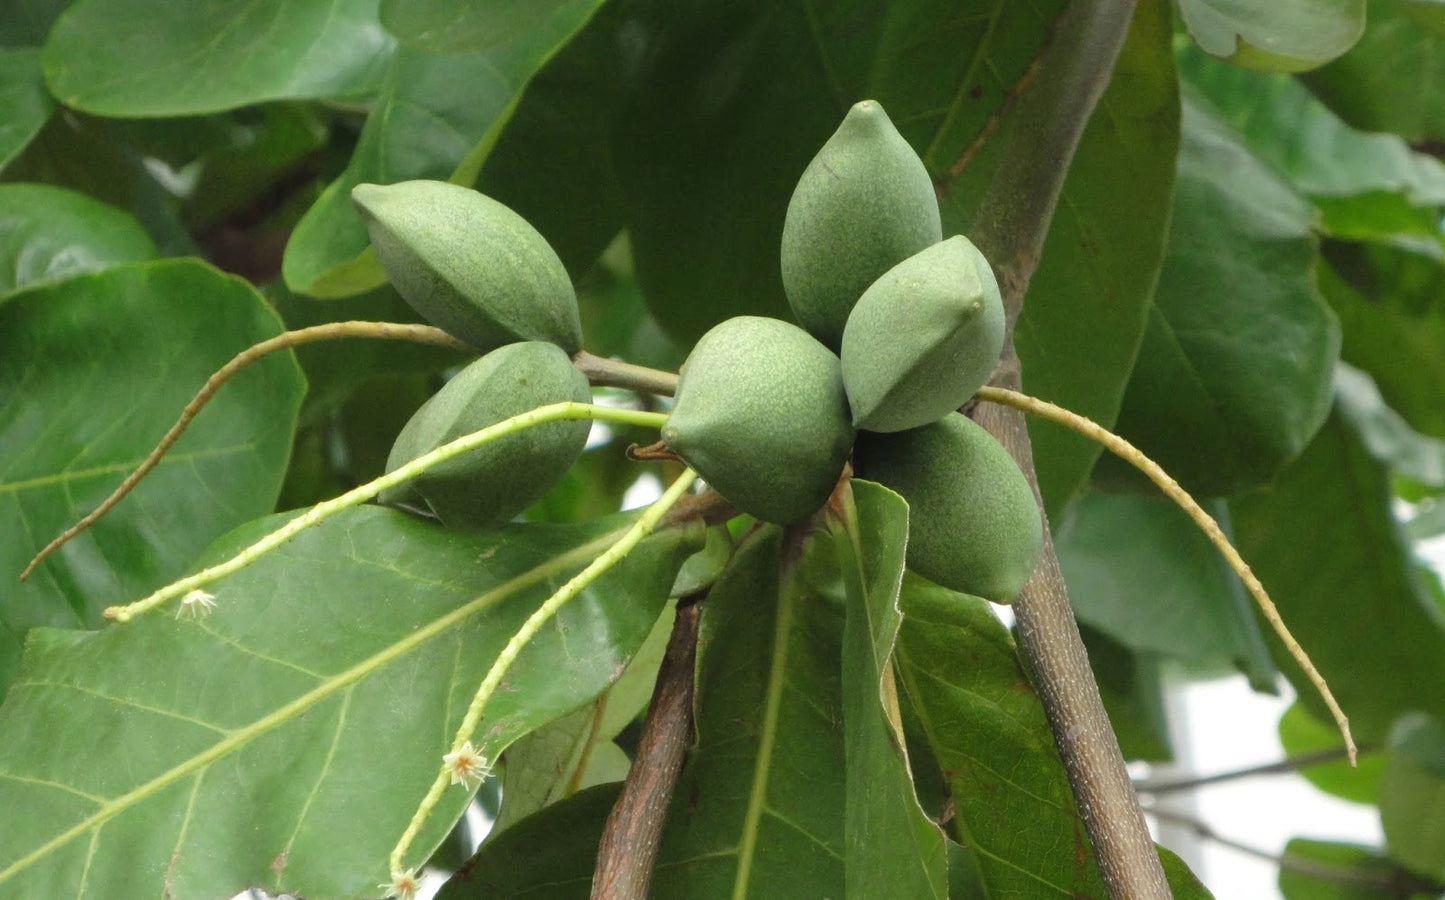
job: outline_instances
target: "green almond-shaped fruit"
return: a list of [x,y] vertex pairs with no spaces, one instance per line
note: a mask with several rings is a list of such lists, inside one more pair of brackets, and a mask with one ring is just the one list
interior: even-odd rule
[[681,369],[674,408],[662,431],[662,440],[737,508],[762,520],[783,525],[799,521],[822,506],[836,485],[854,437],[842,384],[839,358],[806,332],[790,323],[770,318],[745,316],[728,319],[708,331],[698,342]]
[[890,269],[867,289],[849,316],[843,337],[840,361],[855,427],[878,432],[896,432],[935,422],[961,406],[987,381],[1003,347],[1005,320],[999,288],[988,261],[966,237],[956,236],[919,252]]
[[925,166],[876,101],[867,100],[854,104],[839,127],[806,168],[793,192],[786,214],[781,243],[781,273],[787,299],[800,324],[832,350],[839,349],[848,315],[867,287],[896,264],[942,239],[941,221],[933,186]]
[[1043,540],[1040,513],[1026,479],[1006,450],[979,425],[962,414],[951,413],[941,421],[915,429],[891,434],[860,433],[854,456],[855,474],[880,483],[900,494],[910,504],[906,562],[915,572],[945,587],[1001,603],[1012,601],[1032,573]]
[[461,186],[438,181],[418,180],[388,185],[360,184],[352,189],[352,198],[364,217],[372,244],[395,289],[428,321],[483,351],[518,341],[548,341],[573,354],[581,349],[582,335],[576,294],[564,266],[546,240],[518,214],[488,196]]
[[[419,497],[446,526],[461,529],[488,529],[507,522],[546,493],[564,475],[583,450],[591,426],[587,420],[567,420],[531,426],[435,466],[403,486],[381,494],[382,503],[414,507]],[[447,442],[541,406],[569,401],[591,402],[588,381],[558,346],[544,341],[508,344],[489,353],[465,367],[414,413],[394,443],[386,465],[388,473]]]

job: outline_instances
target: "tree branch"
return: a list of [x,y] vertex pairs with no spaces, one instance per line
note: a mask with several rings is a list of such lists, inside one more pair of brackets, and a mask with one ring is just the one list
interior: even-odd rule
[[[1076,0],[1055,25],[1052,44],[1028,90],[1021,95],[1007,149],[970,227],[970,238],[995,265],[1008,319],[1008,340],[991,384],[1017,391],[1022,381],[1012,336],[1071,162],[1083,130],[1109,80],[1135,5],[1127,0]],[[1014,604],[1020,644],[1038,680],[1040,695],[1104,880],[1112,897],[1147,900],[1171,895],[1091,671],[1046,523],[1039,567]],[[1027,475],[1043,510],[1024,416],[1015,410],[984,403],[973,412],[977,420],[1006,447]]]
[[701,605],[696,596],[679,602],[674,624],[642,732],[638,750],[619,797],[604,827],[590,895],[595,900],[645,900],[665,818],[692,732],[693,678]]

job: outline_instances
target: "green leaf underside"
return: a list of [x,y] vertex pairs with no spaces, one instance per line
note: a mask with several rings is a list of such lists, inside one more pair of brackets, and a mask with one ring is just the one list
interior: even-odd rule
[[1263,3],[1235,0],[1181,0],[1180,9],[1185,25],[1200,47],[1210,54],[1252,68],[1284,72],[1305,70],[1319,66],[1345,53],[1361,37],[1366,21],[1366,0],[1273,0]]
[[43,281],[54,281],[84,271],[98,269],[116,263],[147,261],[157,255],[154,243],[134,217],[81,193],[39,184],[0,184],[0,300],[17,288]]
[[[903,616],[896,653],[901,687],[920,717],[929,743],[951,784],[956,826],[977,868],[987,896],[1049,897],[1106,896],[1090,845],[1038,699],[1018,663],[1009,634],[983,600],[952,592],[909,575],[904,578],[901,600]],[[1160,851],[1175,898],[1210,896],[1186,867],[1168,851]]]
[[[1337,761],[1298,767],[1299,774],[1320,790],[1357,803],[1373,805],[1378,802],[1379,780],[1384,759],[1379,751],[1367,749],[1359,754],[1356,766],[1352,767],[1342,753]],[[1316,718],[1297,700],[1282,714],[1278,727],[1280,742],[1288,756],[1298,756],[1326,750],[1343,750],[1343,744],[1337,728],[1329,721]]]
[[749,536],[704,603],[700,631],[695,705],[697,742],[679,778],[659,852],[650,895],[655,898],[814,896],[845,895],[845,758],[840,681],[843,611],[834,600],[808,592],[793,574],[803,564],[795,560],[784,567],[783,532],[769,525]]
[[1377,849],[1349,844],[1294,838],[1284,847],[1284,858],[1303,865],[1281,865],[1278,883],[1280,892],[1286,900],[1392,900],[1403,896],[1397,885],[1406,884],[1405,873]]
[[[1170,48],[1168,5],[1157,2],[1140,3],[1113,76],[1082,137],[1067,178],[1014,336],[1026,391],[1082,414],[1109,428],[1114,421],[1145,327],[1148,306],[1163,255],[1179,136],[1178,88]],[[1031,418],[1029,428],[1040,486],[1050,515],[1055,516],[1082,485],[1101,450],[1097,444],[1059,426]],[[1005,117],[1001,127],[951,185],[943,207],[945,234],[968,231],[966,225],[994,167],[1001,163],[1010,117]],[[924,157],[932,172],[941,172],[951,166],[967,140]]]
[[[481,535],[458,535],[391,510],[364,506],[350,510],[213,586],[219,608],[200,622],[178,621],[162,612],[94,635],[41,629],[30,641],[23,671],[0,716],[0,805],[37,811],[0,834],[0,885],[70,896],[229,896],[250,885],[314,896],[371,896],[386,874],[386,855],[433,776],[482,674],[508,638],[543,598],[620,536],[630,515],[581,526],[514,526]],[[474,740],[490,758],[529,730],[576,709],[612,681],[652,625],[686,549],[695,545],[691,531],[668,530],[652,537],[562,611],[519,656]],[[454,789],[444,796],[417,848],[436,846],[465,805],[469,792]],[[275,517],[250,524],[208,551],[207,560],[225,558],[283,520]]]
[[13,677],[26,629],[36,626],[96,627],[103,607],[135,599],[180,575],[198,551],[225,531],[272,509],[291,444],[304,382],[291,354],[274,354],[242,372],[202,411],[184,437],[140,486],[108,515],[44,562],[23,585],[15,580],[33,553],[97,505],[143,460],[208,376],[241,350],[282,330],[276,316],[250,286],[193,259],[122,265],[21,291],[0,305],[0,473],[0,575],[0,690]]
[[[1277,674],[1265,647],[1250,601],[1236,575],[1194,523],[1168,498],[1149,495],[1111,495],[1093,490],[1072,504],[1053,536],[1071,601],[1079,620],[1096,627],[1135,651],[1195,662],[1231,661],[1248,675],[1258,690],[1271,690]],[[1211,513],[1222,520],[1228,513],[1222,503],[1210,503]]]
[[843,637],[842,689],[847,790],[845,831],[846,896],[860,898],[892,896],[915,898],[947,898],[946,847],[942,831],[924,813],[916,800],[902,734],[890,722],[897,722],[897,698],[891,661],[901,618],[897,600],[904,569],[904,552],[907,536],[907,506],[900,496],[879,485],[855,479],[844,502],[844,521],[831,532],[843,581],[846,622]]
[[369,246],[366,229],[350,198],[351,187],[364,182],[386,184],[415,179],[451,180],[470,185],[515,110],[522,92],[533,75],[585,23],[596,7],[596,0],[571,0],[542,27],[506,44],[486,51],[452,55],[435,55],[403,46],[392,57],[378,101],[368,117],[345,172],[331,184],[301,220],[287,245],[282,274],[293,290],[322,297],[347,296],[382,285],[386,277]]
[[[1184,135],[1168,249],[1149,315],[1149,322],[1115,428],[1197,496],[1229,496],[1264,484],[1305,447],[1329,410],[1332,369],[1340,347],[1339,323],[1314,286],[1315,240],[1311,231],[1312,211],[1290,186],[1252,156],[1229,127],[1213,116],[1207,103],[1185,94]],[[1141,482],[1134,468],[1110,455],[1100,462],[1099,475],[1109,481]]]
[[53,111],[54,103],[45,88],[41,74],[38,48],[0,48],[0,171],[12,159],[19,154],[38,133]]
[[396,43],[377,22],[377,0],[220,0],[204,4],[157,5],[147,0],[81,0],[66,11],[53,26],[41,57],[50,90],[67,106],[111,117],[162,117],[212,112],[275,100],[361,97],[376,91]]
[[[1445,625],[1390,511],[1391,493],[1386,473],[1342,416],[1335,412],[1302,455],[1269,490],[1231,501],[1237,547],[1270,593],[1292,633],[1307,650],[1350,719],[1356,741],[1379,742],[1396,717],[1410,709],[1445,714]],[[1266,636],[1277,663],[1293,683],[1307,709],[1319,719],[1329,719],[1315,692],[1273,637]]]

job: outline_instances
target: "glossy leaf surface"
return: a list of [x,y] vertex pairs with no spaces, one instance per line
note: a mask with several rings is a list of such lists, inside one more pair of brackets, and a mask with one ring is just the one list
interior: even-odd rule
[[0,49],[0,170],[21,151],[40,130],[52,112],[54,104],[45,88],[41,74],[38,49],[32,48]]
[[157,255],[155,245],[140,224],[130,215],[81,193],[44,185],[0,184],[0,298],[21,286],[58,279],[111,264],[144,261]]
[[77,628],[97,627],[102,607],[134,600],[176,577],[206,543],[240,523],[272,510],[289,452],[304,381],[290,354],[274,354],[232,379],[151,475],[106,517],[44,562],[24,584],[14,581],[32,555],[56,535],[97,506],[148,453],[211,373],[245,348],[282,330],[274,313],[247,284],[191,259],[121,265],[16,293],[0,307],[0,521],[9,539],[0,544],[1,595],[0,685],[13,678],[26,628],[43,625]]
[[[630,517],[581,526],[516,526],[480,535],[459,535],[391,510],[367,506],[348,511],[213,586],[218,609],[201,621],[180,621],[162,611],[95,634],[48,630],[34,634],[20,679],[0,712],[0,791],[5,807],[45,811],[8,827],[0,841],[0,885],[8,890],[58,892],[77,897],[160,894],[227,897],[248,886],[319,896],[370,896],[386,874],[386,856],[431,780],[481,676],[522,621],[556,588],[618,537]],[[522,651],[476,738],[480,750],[492,758],[516,738],[589,700],[610,683],[651,627],[693,534],[670,529],[657,534],[570,604]],[[434,847],[461,812],[470,792],[454,790],[446,794],[417,848]],[[249,524],[206,553],[208,562],[225,558],[283,521],[276,517]]]
[[222,0],[201,4],[160,5],[144,0],[78,0],[56,21],[41,55],[47,83],[59,101],[74,108],[114,117],[172,116],[211,112],[274,100],[365,96],[377,91],[395,43],[377,21],[377,0]]
[[1355,43],[1364,31],[1366,16],[1366,0],[1274,0],[1264,3],[1247,0],[1181,0],[1180,13],[1191,35],[1206,52],[1242,66],[1270,71],[1290,72],[1315,68],[1341,55]]

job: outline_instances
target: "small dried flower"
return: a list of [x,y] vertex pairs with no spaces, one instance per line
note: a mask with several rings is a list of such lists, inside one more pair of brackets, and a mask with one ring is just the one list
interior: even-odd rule
[[484,756],[478,753],[468,740],[457,751],[444,755],[444,766],[450,771],[450,784],[460,784],[469,789],[477,787],[491,772],[491,767]]
[[215,595],[201,589],[194,589],[185,595],[181,600],[176,612],[176,619],[187,618],[193,620],[198,620],[210,614],[217,607]]
[[418,891],[420,886],[420,882],[414,869],[401,872],[393,873],[391,880],[378,886],[387,893],[387,897],[394,897],[398,900],[415,900]]

